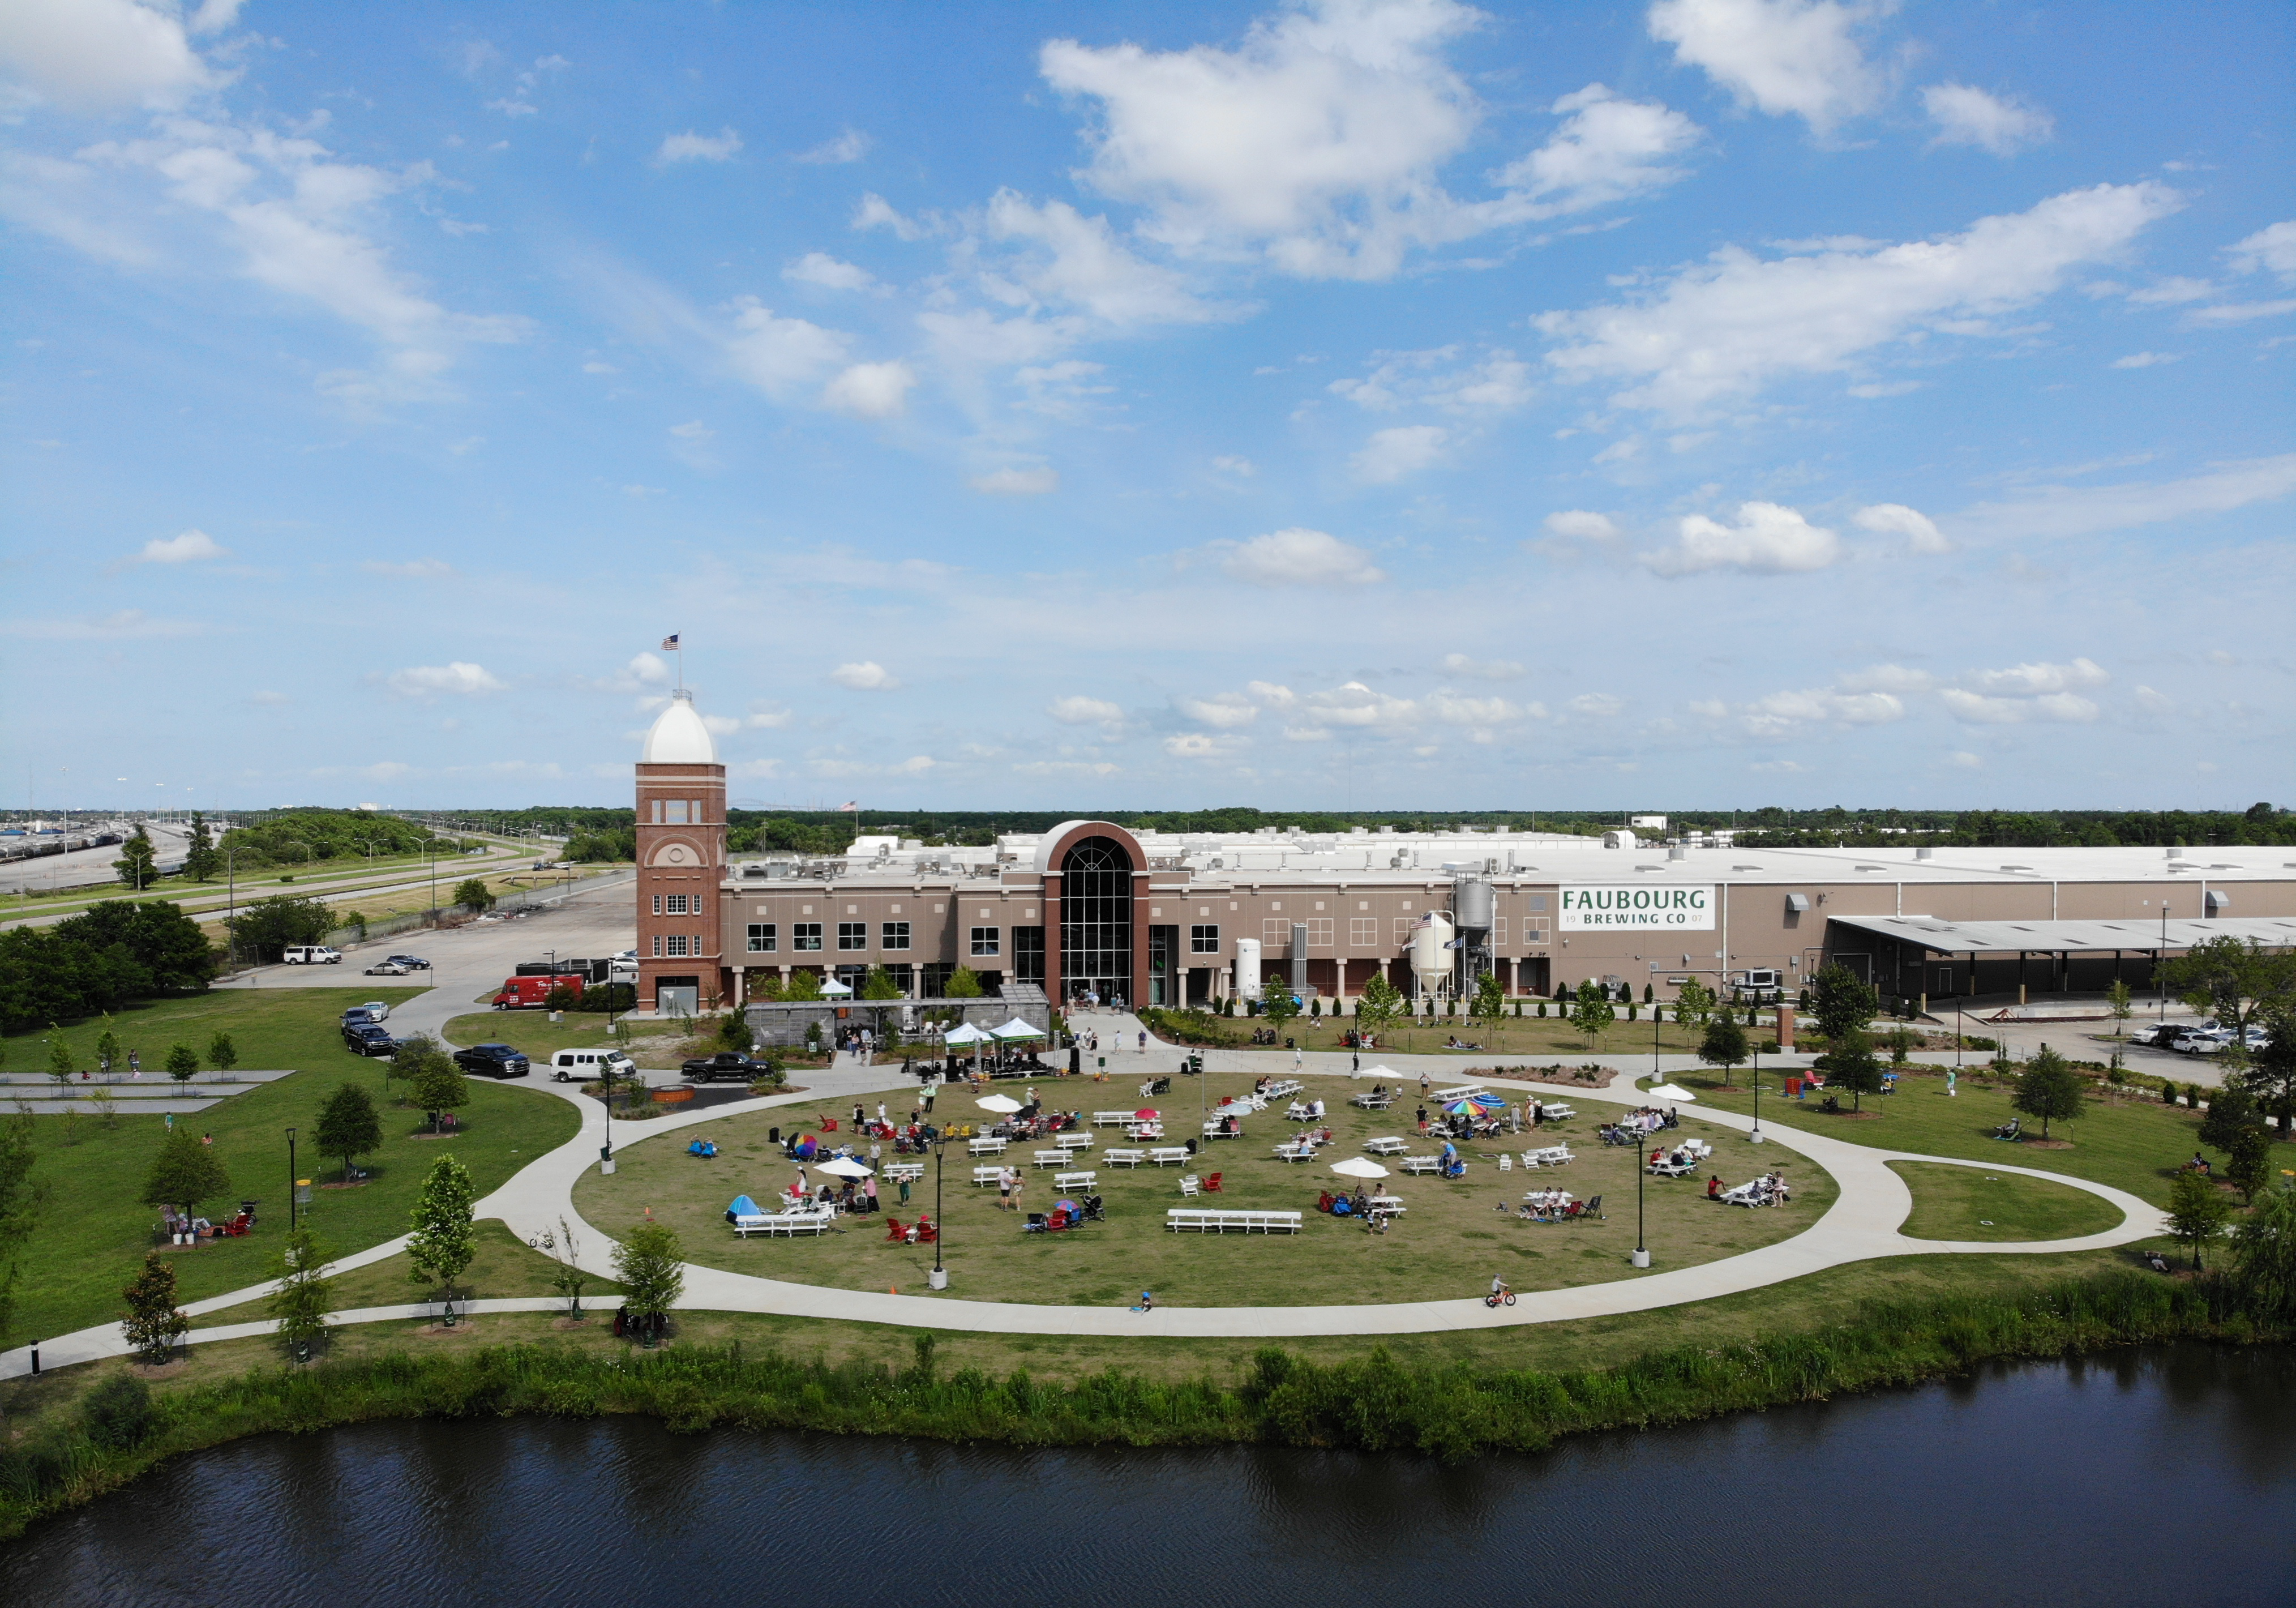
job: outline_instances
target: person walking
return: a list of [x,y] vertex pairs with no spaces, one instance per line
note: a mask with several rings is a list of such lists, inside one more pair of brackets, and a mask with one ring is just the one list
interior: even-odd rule
[[1948,1087],[1947,1091],[1948,1097],[1957,1097],[1957,1071],[1948,1067],[1946,1078]]
[[1148,1035],[1144,1029],[1138,1033],[1138,1054],[1144,1055],[1147,1048]]
[[865,1209],[865,1212],[873,1213],[879,1210],[877,1177],[873,1174],[863,1181],[863,1192],[867,1203]]
[[1294,1065],[1294,1071],[1297,1074],[1302,1070],[1303,1055],[1300,1047],[1295,1044],[1293,1047]]

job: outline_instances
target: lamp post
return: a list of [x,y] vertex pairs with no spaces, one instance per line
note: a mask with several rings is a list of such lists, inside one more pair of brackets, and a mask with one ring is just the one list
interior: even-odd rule
[[1631,1266],[1639,1268],[1646,1268],[1652,1264],[1646,1243],[1644,1208],[1644,1194],[1647,1165],[1641,1153],[1638,1136],[1634,1154],[1637,1188],[1637,1244],[1631,1256]]
[[1761,1087],[1759,1072],[1759,1041],[1754,1040],[1752,1054],[1752,1078],[1754,1088],[1753,1114],[1753,1125],[1750,1136],[1750,1143],[1761,1144],[1766,1141],[1760,1128],[1759,1096]]
[[293,1232],[297,1222],[296,1196],[296,1146],[297,1128],[291,1127],[285,1130],[290,1153],[290,1186],[288,1199],[290,1216],[290,1232]]
[[943,1207],[946,1153],[947,1134],[945,1126],[937,1135],[935,1140],[936,1174],[935,1239],[935,1263],[929,1276],[930,1287],[937,1291],[947,1288],[948,1278],[943,1259],[943,1253],[947,1230],[945,1211]]

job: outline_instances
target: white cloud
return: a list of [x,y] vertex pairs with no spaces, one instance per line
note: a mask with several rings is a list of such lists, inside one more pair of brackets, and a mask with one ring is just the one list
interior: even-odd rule
[[2243,238],[2226,250],[2233,271],[2246,274],[2267,270],[2285,280],[2296,282],[2296,220],[2278,222]]
[[1500,185],[1531,200],[1530,216],[1548,216],[1587,209],[1674,183],[1687,176],[1687,169],[1664,165],[1698,144],[1703,131],[1688,118],[1658,103],[1622,99],[1597,82],[1557,101],[1550,110],[1557,115],[1569,114],[1566,122],[1543,145],[1494,176]]
[[906,394],[918,381],[909,365],[898,359],[882,363],[853,365],[829,382],[822,394],[824,405],[856,417],[872,419],[890,417],[904,412]]
[[1221,569],[1233,578],[1264,586],[1308,585],[1364,585],[1385,580],[1385,573],[1373,564],[1370,553],[1319,530],[1293,526],[1237,544],[1214,544],[1214,549],[1221,552]]
[[2264,318],[2283,316],[2296,311],[2296,299],[2261,302],[2233,303],[2195,308],[2185,314],[2180,322],[2185,328],[2220,327]]
[[873,143],[870,135],[849,127],[838,136],[798,154],[792,160],[801,163],[823,165],[842,165],[857,161],[866,155]]
[[1754,573],[1785,573],[1823,570],[1836,562],[1842,553],[1839,538],[1833,530],[1810,524],[1798,511],[1772,503],[1755,501],[1741,504],[1732,523],[1725,525],[1703,515],[1690,515],[1679,521],[1679,539],[1675,546],[1640,555],[1640,562],[1660,575],[1677,576],[1720,569],[1734,569]]
[[1259,711],[1259,707],[1246,696],[1232,693],[1218,694],[1210,699],[1180,699],[1176,705],[1188,718],[1219,729],[1230,729],[1254,723]]
[[229,551],[201,529],[190,529],[171,538],[154,538],[144,545],[137,557],[137,562],[165,564],[175,564],[220,558],[227,555]]
[[701,421],[697,420],[668,428],[669,433],[684,440],[699,444],[713,439],[716,432]]
[[788,265],[783,270],[783,279],[842,291],[868,291],[877,288],[877,282],[867,270],[820,251],[813,251]]
[[179,637],[202,634],[206,627],[197,621],[153,619],[139,610],[124,610],[105,616],[72,619],[19,619],[0,622],[0,635],[35,640],[104,640]]
[[1904,537],[1910,550],[1921,554],[1940,554],[1952,551],[1952,545],[1928,517],[1910,507],[1900,504],[1884,504],[1857,509],[1851,520],[1861,529],[1881,534]]
[[1118,774],[1120,767],[1111,762],[1037,760],[1013,764],[1011,768],[1015,774],[1039,776],[1103,776]]
[[214,86],[217,78],[191,45],[175,8],[138,4],[134,0],[14,0],[0,10],[0,71],[38,98],[77,109],[97,110],[138,105],[160,108],[175,106],[197,91]]
[[1569,706],[1573,712],[1590,718],[1605,719],[1615,718],[1626,709],[1626,701],[1615,695],[1605,693],[1584,693],[1571,699]]
[[2111,679],[2109,674],[2092,660],[2079,657],[2068,663],[2027,662],[1999,669],[1972,671],[1962,678],[1964,685],[1941,690],[1939,695],[1948,710],[1963,723],[2000,725],[2032,722],[2088,723],[2099,718],[2099,706],[2072,689],[2098,687]]
[[1428,350],[1376,354],[1382,360],[1368,376],[1334,381],[1326,389],[1369,410],[1388,411],[1410,405],[1431,406],[1462,414],[1504,411],[1526,404],[1534,395],[1529,365],[1505,349],[1496,349],[1484,360],[1455,367],[1460,349],[1450,346]]
[[1011,496],[1036,496],[1048,494],[1059,489],[1060,479],[1057,471],[1048,467],[1027,468],[1006,467],[972,477],[967,481],[973,489],[990,495]]
[[1526,672],[1523,664],[1508,660],[1476,660],[1463,653],[1455,652],[1446,655],[1439,666],[1446,674],[1469,678],[1497,681],[1521,678]]
[[792,390],[844,360],[849,337],[803,319],[780,318],[753,298],[741,298],[734,323],[738,333],[727,341],[727,355],[738,375],[777,399],[786,398]]
[[2071,693],[2059,693],[2030,699],[1986,696],[1956,688],[1947,688],[1939,695],[1954,717],[1967,724],[2018,724],[2035,720],[2065,723],[2084,723],[2095,720],[2101,712],[2095,702]]
[[743,721],[734,717],[707,714],[701,717],[706,728],[717,735],[730,735],[739,733],[743,727]]
[[2173,700],[2148,685],[2139,685],[2134,690],[2134,696],[2141,707],[2150,713],[2163,714],[2173,712],[2177,707]]
[[899,212],[881,196],[872,193],[865,193],[857,206],[849,226],[857,231],[883,227],[890,229],[902,241],[915,241],[925,233],[924,227]]
[[1248,458],[1233,455],[1216,456],[1211,460],[1213,468],[1218,472],[1242,479],[1250,478],[1258,474],[1257,466]]
[[838,685],[849,690],[890,692],[898,690],[903,684],[874,660],[841,664],[832,671],[830,678]]
[[1554,536],[1567,539],[1603,542],[1616,541],[1623,534],[1613,521],[1602,513],[1580,510],[1567,510],[1550,513],[1544,521],[1545,528]]
[[1229,316],[1233,310],[1197,299],[1178,274],[1140,258],[1119,242],[1104,217],[1087,217],[1058,200],[1036,205],[1011,190],[1000,190],[988,204],[983,223],[988,238],[999,242],[1020,242],[1029,249],[1022,258],[998,265],[988,278],[989,291],[1012,305],[1049,300],[1072,305],[1107,324],[1119,329],[1168,323],[1196,323]]
[[717,136],[703,136],[691,130],[664,137],[654,159],[658,165],[698,161],[722,163],[729,160],[743,148],[742,138],[731,127],[726,127]]
[[1949,761],[1956,767],[1972,769],[1981,768],[1985,762],[1981,755],[1965,751],[1953,752]]
[[1997,156],[2008,157],[2027,147],[2046,142],[2054,136],[2054,120],[2046,111],[1961,83],[1948,82],[1928,86],[1921,92],[1924,108],[1939,129],[1932,144],[1939,145],[1958,144],[1978,146]]
[[1903,718],[1906,711],[1903,700],[1890,693],[1874,691],[1850,693],[1830,689],[1810,689],[1771,693],[1747,706],[1741,718],[1751,734],[1762,736],[1784,735],[1788,729],[1814,723],[1860,726],[1888,724]]
[[620,372],[617,365],[596,360],[586,361],[582,365],[582,373],[593,374],[613,374]]
[[1220,758],[1243,746],[1242,739],[1212,735],[1205,733],[1184,733],[1166,738],[1162,745],[1166,752],[1175,758],[1205,759]]
[[471,696],[505,691],[505,685],[478,664],[455,660],[443,666],[417,666],[394,671],[384,679],[390,689],[399,695],[427,700],[444,695]]
[[2165,482],[2135,482],[2079,488],[2057,485],[2031,488],[2012,501],[1978,505],[1952,518],[1953,529],[1965,537],[1998,539],[2074,537],[2186,519],[2277,499],[2296,490],[2296,453],[2278,456],[2220,464],[2198,475]]
[[1898,693],[1917,693],[1928,690],[1935,684],[1935,677],[1929,672],[1890,664],[1882,664],[1836,678],[1838,686],[1848,692],[1889,692]]
[[2109,366],[2119,370],[2138,369],[2181,361],[2184,353],[2164,353],[2144,350],[2125,356],[2114,360]]
[[359,567],[367,573],[398,578],[433,578],[455,575],[455,568],[447,562],[433,557],[400,562],[365,561]]
[[1409,425],[1375,431],[1364,447],[1350,457],[1350,466],[1357,479],[1369,484],[1392,484],[1437,462],[1449,439],[1449,431],[1439,425]]
[[1935,329],[1982,333],[1981,319],[2030,302],[2056,290],[2074,266],[2111,254],[2181,203],[2167,186],[2147,183],[2071,192],[2046,200],[2026,212],[1981,219],[1963,233],[1939,240],[1886,246],[1824,244],[1815,250],[1766,260],[1731,246],[1663,281],[1654,293],[1638,301],[1538,316],[1536,326],[1562,342],[1547,357],[1561,373],[1577,380],[1611,376],[1633,382],[1616,398],[1623,405],[1691,415],[1724,398],[1752,392],[1784,374],[1839,371],[1858,354]]
[[2133,304],[2150,306],[2178,305],[2204,299],[2218,292],[2218,287],[2210,281],[2184,276],[2170,276],[2148,286],[2128,291],[2127,299]]
[[753,707],[751,712],[743,718],[742,725],[750,729],[783,729],[791,726],[795,718],[794,711],[786,706],[770,703]]
[[1674,46],[1677,62],[1700,68],[1739,102],[1773,115],[1798,115],[1820,132],[1875,103],[1882,87],[1850,30],[1878,7],[1823,0],[1659,0],[1647,13],[1651,37]]
[[2064,692],[2073,688],[2099,686],[2110,680],[2110,675],[2092,660],[2078,657],[2069,663],[2028,662],[2002,669],[1976,671],[1963,678],[1979,691],[1988,693],[2017,696],[2031,696]]
[[1118,724],[1123,719],[1123,710],[1115,703],[1082,695],[1072,695],[1055,700],[1045,711],[1056,721],[1069,725]]

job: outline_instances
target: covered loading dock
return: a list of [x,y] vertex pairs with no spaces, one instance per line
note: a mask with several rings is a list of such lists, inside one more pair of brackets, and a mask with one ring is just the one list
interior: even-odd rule
[[1833,916],[1828,921],[1824,957],[1861,970],[1885,996],[1918,1000],[2013,993],[2021,1004],[2033,988],[2050,993],[2103,992],[2117,977],[2136,989],[2153,983],[2159,961],[2226,935],[2277,949],[2296,948],[2296,917],[2140,920],[2056,920],[1948,921],[1924,916]]

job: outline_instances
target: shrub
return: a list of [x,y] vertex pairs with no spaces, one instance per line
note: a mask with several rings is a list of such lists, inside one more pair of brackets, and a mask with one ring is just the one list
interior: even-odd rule
[[147,1440],[157,1427],[158,1414],[145,1382],[128,1374],[116,1374],[103,1380],[88,1391],[81,1402],[81,1414],[87,1438],[101,1448],[127,1451]]

